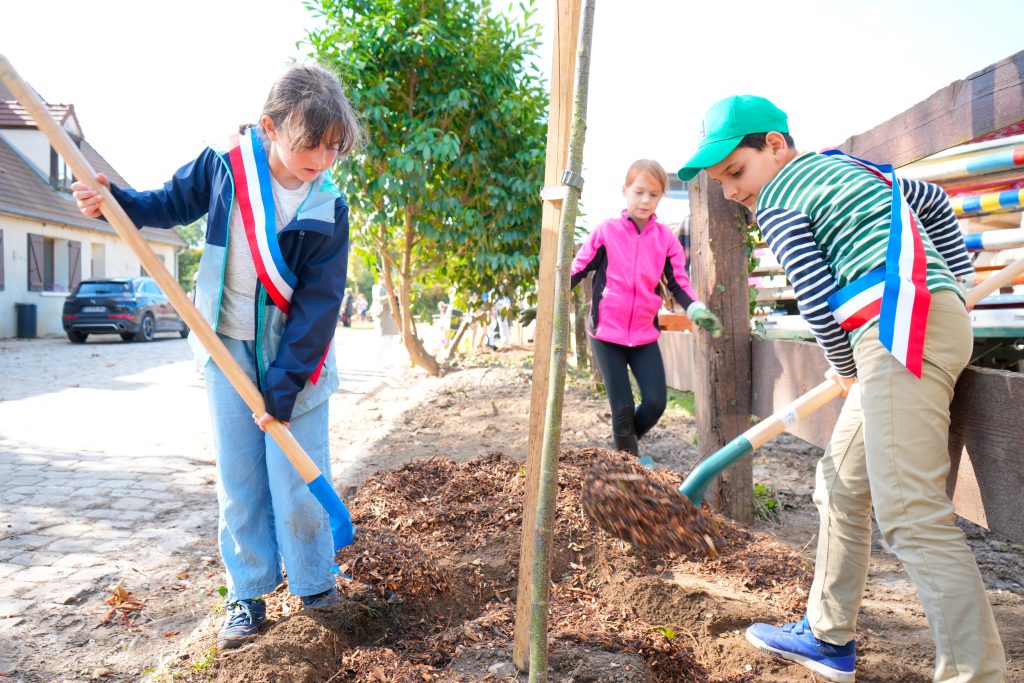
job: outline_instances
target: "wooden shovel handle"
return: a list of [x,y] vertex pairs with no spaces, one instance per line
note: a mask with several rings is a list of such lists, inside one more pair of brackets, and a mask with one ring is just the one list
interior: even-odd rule
[[1008,285],[1019,275],[1024,274],[1024,257],[1005,266],[968,291],[966,295],[968,310],[972,309],[977,302],[996,291],[1003,286]]
[[827,379],[812,389],[782,407],[756,425],[744,432],[742,436],[748,440],[754,451],[798,421],[807,417],[832,400],[840,395],[841,390],[838,384],[831,379]]
[[[138,257],[148,273],[153,277],[172,304],[252,411],[259,416],[265,413],[265,405],[260,392],[237,363],[176,280],[166,269],[142,237],[134,223],[106,187],[100,183],[93,168],[65,131],[53,119],[38,96],[21,78],[7,59],[0,54],[0,80],[6,85],[29,114],[54,148],[71,168],[75,177],[97,190],[103,198],[100,208],[105,218]],[[307,484],[320,475],[320,471],[286,427],[275,419],[266,428]]]

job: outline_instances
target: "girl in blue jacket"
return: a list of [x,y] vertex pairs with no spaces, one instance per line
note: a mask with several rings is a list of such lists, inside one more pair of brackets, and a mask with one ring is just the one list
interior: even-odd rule
[[[272,87],[257,126],[243,126],[226,151],[204,150],[197,159],[181,168],[162,189],[142,192],[111,186],[104,176],[99,177],[138,226],[169,228],[207,216],[205,244],[198,271],[195,302],[198,309],[263,394],[267,413],[255,416],[199,343],[190,338],[198,363],[204,370],[217,456],[220,548],[227,574],[228,600],[226,620],[217,640],[221,649],[237,647],[254,638],[267,612],[262,597],[282,582],[282,560],[291,589],[308,609],[338,604],[333,567],[333,541],[327,514],[264,428],[274,418],[285,423],[329,482],[328,400],[339,385],[332,341],[345,288],[348,250],[348,205],[329,175],[332,165],[357,145],[363,133],[335,75],[318,66],[299,65],[289,68]],[[101,195],[79,181],[71,186],[80,211],[99,218]]]

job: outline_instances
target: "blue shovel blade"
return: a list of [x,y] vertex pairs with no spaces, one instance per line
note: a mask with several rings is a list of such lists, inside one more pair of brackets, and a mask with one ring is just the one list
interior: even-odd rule
[[333,488],[326,480],[322,473],[317,478],[307,484],[308,488],[328,513],[332,534],[335,553],[352,543],[354,539],[355,529],[352,522],[350,513]]

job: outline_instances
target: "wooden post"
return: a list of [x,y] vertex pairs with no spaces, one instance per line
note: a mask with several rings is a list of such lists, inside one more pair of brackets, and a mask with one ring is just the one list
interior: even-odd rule
[[[540,264],[536,325],[534,337],[534,361],[528,439],[521,553],[518,580],[513,656],[513,662],[519,670],[526,671],[529,665],[530,595],[533,578],[534,534],[546,405],[550,382],[549,376],[558,231],[561,220],[562,203],[556,192],[549,192],[543,206]],[[561,188],[561,173],[566,169],[581,6],[581,0],[557,0],[545,178],[545,188]]]
[[[710,309],[722,318],[723,334],[718,340],[698,329],[694,330],[694,379],[699,449],[702,456],[716,451],[750,427],[751,381],[751,340],[749,307],[747,289],[747,258],[744,248],[745,211],[738,205],[726,199],[719,184],[702,172],[690,185],[690,197],[693,274],[697,293]],[[709,502],[733,519],[748,524],[753,523],[753,493],[752,456],[747,456],[723,473],[708,491]]]

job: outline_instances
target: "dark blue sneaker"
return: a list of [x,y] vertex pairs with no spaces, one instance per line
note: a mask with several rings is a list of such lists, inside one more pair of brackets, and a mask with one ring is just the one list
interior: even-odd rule
[[746,632],[746,639],[757,648],[765,652],[800,664],[830,681],[837,683],[854,683],[856,655],[854,639],[841,647],[817,639],[813,634],[805,617],[801,622],[788,624],[780,627],[759,623],[751,625]]
[[240,647],[253,639],[257,636],[260,624],[266,619],[266,604],[262,599],[233,600],[226,605],[227,615],[223,626],[218,635],[217,646],[219,650],[226,650]]
[[304,609],[329,609],[341,606],[341,598],[336,588],[332,588],[328,590],[314,595],[300,597]]

